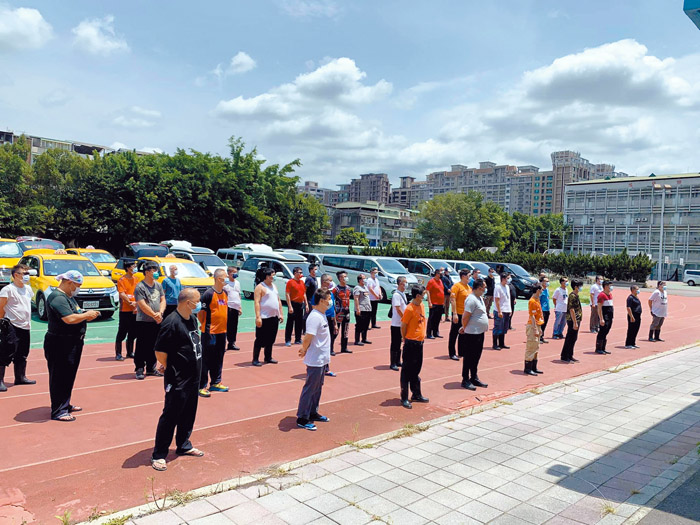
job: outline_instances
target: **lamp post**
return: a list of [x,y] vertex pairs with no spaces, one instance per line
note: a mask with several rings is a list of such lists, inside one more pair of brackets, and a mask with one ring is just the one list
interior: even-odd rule
[[657,280],[658,281],[662,280],[662,266],[663,262],[662,260],[664,232],[664,222],[665,204],[665,200],[666,190],[672,189],[671,185],[665,184],[664,185],[658,184],[654,184],[653,189],[662,190],[662,198],[660,218],[660,226],[659,249],[658,257]]

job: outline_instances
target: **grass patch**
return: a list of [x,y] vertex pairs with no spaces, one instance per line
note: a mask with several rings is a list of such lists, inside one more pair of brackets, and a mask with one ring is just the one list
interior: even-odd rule
[[58,515],[54,517],[64,525],[71,525],[72,523],[71,517],[72,513],[70,510],[66,510],[62,515]]
[[283,477],[289,474],[289,469],[286,469],[280,466],[275,465],[270,467],[265,470],[265,474],[271,477],[276,478]]
[[634,365],[628,364],[622,365],[622,364],[608,370],[611,373],[617,373],[624,370],[632,367]]
[[183,492],[178,489],[172,489],[164,494],[164,499],[168,499],[175,502],[176,505],[183,505],[192,501],[196,498],[192,493],[188,492]]
[[117,517],[112,518],[105,522],[105,525],[125,525],[125,524],[132,516],[133,515],[129,514],[128,515]]
[[355,423],[352,430],[353,436],[352,440],[347,440],[341,443],[341,445],[349,446],[359,450],[360,449],[364,449],[373,448],[374,444],[369,443],[362,444],[358,442],[361,440],[359,438],[359,423]]
[[391,439],[396,439],[400,438],[409,437],[421,432],[425,431],[429,429],[429,424],[419,424],[417,425],[408,423],[410,424],[405,424],[402,428],[394,433]]
[[630,493],[632,495],[640,494],[641,492],[641,491],[636,489],[632,489]]
[[529,389],[529,393],[533,394],[534,395],[538,395],[542,393],[540,389],[538,388],[534,388],[530,390]]
[[602,505],[601,513],[603,517],[609,514],[614,514],[616,513],[616,509],[613,504],[608,501],[605,501]]
[[669,464],[674,465],[678,462],[680,458],[677,456],[673,458],[669,461]]
[[512,406],[513,404],[513,402],[506,400],[498,400],[494,403],[496,407],[501,406]]

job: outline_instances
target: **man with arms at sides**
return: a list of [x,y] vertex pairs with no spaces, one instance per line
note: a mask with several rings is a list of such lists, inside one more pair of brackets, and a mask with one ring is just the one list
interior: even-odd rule
[[[405,408],[412,409],[412,402],[428,403],[429,399],[422,396],[420,374],[423,362],[423,345],[426,334],[426,321],[423,300],[426,289],[422,286],[413,286],[411,290],[411,302],[407,305],[402,319],[401,334],[404,342],[403,361],[400,380],[401,386],[401,403]],[[412,393],[410,402],[408,396],[409,386]]]

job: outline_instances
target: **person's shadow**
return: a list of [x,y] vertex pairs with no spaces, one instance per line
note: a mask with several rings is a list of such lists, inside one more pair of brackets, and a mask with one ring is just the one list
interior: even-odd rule
[[380,403],[380,406],[385,407],[395,407],[402,406],[400,398],[390,398]]
[[18,413],[14,418],[15,421],[26,423],[42,423],[50,421],[51,411],[50,407],[38,407],[30,409]]
[[[122,465],[122,468],[127,469],[133,469],[138,468],[144,466],[149,466],[151,462],[152,448],[148,448],[140,451],[131,456],[126,459]],[[169,453],[169,457],[174,455],[173,453]]]
[[279,421],[278,425],[278,429],[283,432],[288,432],[296,428],[297,428],[296,423],[297,419],[293,416],[287,416]]

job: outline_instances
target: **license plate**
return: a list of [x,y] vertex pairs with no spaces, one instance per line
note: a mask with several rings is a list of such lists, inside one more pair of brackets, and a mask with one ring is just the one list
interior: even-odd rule
[[99,306],[99,301],[84,301],[83,306],[84,309],[98,308]]

